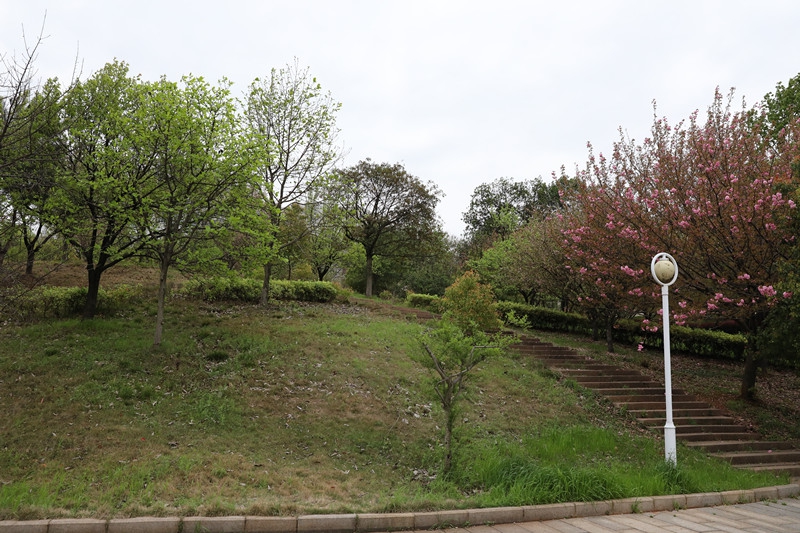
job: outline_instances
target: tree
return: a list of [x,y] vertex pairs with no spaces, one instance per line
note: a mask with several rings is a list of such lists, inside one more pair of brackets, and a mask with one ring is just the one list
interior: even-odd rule
[[264,267],[264,279],[260,303],[265,304],[269,298],[269,289],[273,260],[279,256],[280,249],[293,243],[281,242],[277,238],[284,220],[283,212],[289,205],[304,202],[309,191],[323,178],[331,172],[340,156],[336,141],[338,130],[335,125],[336,115],[341,106],[328,93],[324,93],[316,78],[310,76],[308,69],[301,70],[296,63],[280,70],[272,69],[269,79],[256,79],[250,86],[247,96],[247,118],[252,137],[267,150],[268,154],[258,165],[257,170],[261,183],[259,188],[265,207],[265,214],[275,231],[274,238],[268,240]]
[[363,246],[366,257],[365,275],[366,279],[365,295],[372,296],[373,282],[373,261],[376,256],[391,257],[413,257],[419,254],[420,247],[434,238],[439,225],[435,210],[441,193],[433,183],[424,184],[417,178],[408,174],[400,164],[375,164],[368,159],[338,173],[337,178],[340,188],[340,208],[344,214],[344,231],[347,238]]
[[[792,294],[778,292],[781,263],[788,258],[796,240],[790,224],[796,214],[796,204],[779,191],[779,185],[791,182],[793,158],[800,133],[793,124],[784,128],[780,142],[772,143],[763,118],[753,121],[754,110],[731,111],[732,92],[727,104],[718,91],[702,123],[696,113],[675,128],[662,119],[655,119],[650,136],[640,145],[623,137],[614,147],[610,161],[602,158],[583,176],[593,184],[583,190],[582,209],[592,209],[566,236],[582,240],[601,270],[590,275],[641,272],[641,284],[632,283],[627,295],[655,300],[659,297],[649,274],[649,260],[656,252],[667,251],[677,259],[680,275],[673,288],[673,320],[679,324],[710,317],[723,317],[737,321],[744,332],[755,340],[775,302]],[[740,396],[753,399],[757,370],[763,361],[755,341],[747,346]],[[634,255],[619,254],[614,244],[628,243],[627,250],[641,258],[633,264]]]
[[17,117],[24,125],[16,131],[21,137],[3,151],[3,159],[14,161],[5,165],[0,173],[0,186],[13,207],[22,240],[26,250],[26,275],[32,275],[35,255],[55,234],[46,224],[47,211],[50,207],[50,197],[56,183],[59,168],[63,158],[61,106],[62,93],[58,81],[51,78],[17,110]]
[[143,252],[157,260],[160,268],[158,302],[154,344],[159,345],[162,341],[164,312],[169,268],[181,262],[185,264],[209,258],[198,257],[203,243],[212,240],[216,235],[252,214],[252,178],[248,148],[241,145],[242,136],[238,136],[236,106],[230,97],[229,84],[225,81],[215,88],[201,78],[185,76],[179,84],[164,79],[147,85],[143,105],[137,110],[143,122],[149,123],[149,144],[139,148],[154,153],[152,183],[153,193],[143,198],[142,218],[136,219],[137,234],[148,237],[142,241]]
[[[47,237],[41,238],[45,229],[27,204],[32,195],[47,190],[46,184],[35,181],[42,176],[23,175],[22,169],[32,170],[35,166],[40,172],[51,163],[53,154],[52,145],[43,139],[52,140],[56,133],[52,129],[58,114],[63,96],[69,89],[60,90],[57,80],[50,80],[41,88],[36,78],[35,62],[43,39],[41,31],[31,45],[26,40],[21,55],[0,53],[0,265],[11,246],[22,236],[29,253],[26,270],[32,269],[32,259],[36,249]],[[36,209],[42,209],[42,200],[36,202]]]
[[443,473],[449,475],[453,464],[454,429],[459,399],[464,391],[467,379],[476,366],[488,358],[501,355],[506,347],[517,341],[514,337],[498,331],[500,324],[491,288],[480,283],[475,272],[467,272],[446,289],[443,301],[446,311],[436,327],[424,333],[421,340],[425,354],[417,360],[436,373],[434,389],[444,412],[445,424],[444,448],[445,454]]
[[337,202],[335,183],[328,183],[327,179],[322,181],[310,190],[304,210],[306,226],[308,230],[304,251],[304,256],[319,281],[323,281],[331,274],[336,273],[341,262],[351,244],[345,236],[341,221],[342,217]]
[[800,73],[789,80],[785,86],[780,81],[776,86],[775,91],[767,94],[764,98],[764,103],[766,114],[761,116],[766,120],[767,130],[773,138],[781,138],[781,130],[797,120],[800,115]]
[[506,239],[516,230],[525,224],[533,217],[542,217],[561,206],[557,183],[546,184],[540,179],[521,181],[513,181],[508,178],[501,178],[493,182],[480,185],[473,192],[468,210],[464,213],[462,218],[466,225],[466,233],[474,248],[479,252],[491,245],[494,241]]
[[160,186],[154,179],[156,158],[150,125],[141,112],[147,88],[138,78],[130,77],[126,63],[114,62],[106,65],[86,81],[76,83],[65,98],[64,113],[68,126],[65,136],[66,150],[64,165],[52,198],[54,207],[48,211],[48,225],[60,232],[86,262],[88,289],[84,318],[93,318],[96,312],[98,292],[102,273],[122,261],[139,253],[149,236],[136,230],[136,222],[143,219],[152,205],[149,199]]

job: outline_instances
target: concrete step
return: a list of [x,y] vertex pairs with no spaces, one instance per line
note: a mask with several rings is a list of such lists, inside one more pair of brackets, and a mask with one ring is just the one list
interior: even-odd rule
[[762,465],[779,463],[782,464],[788,464],[793,463],[800,464],[800,450],[783,450],[765,451],[740,451],[712,453],[713,456],[721,458],[736,466],[741,465]]
[[752,440],[747,441],[735,440],[725,440],[721,441],[703,441],[687,442],[686,445],[692,447],[701,448],[707,452],[713,453],[720,452],[733,452],[742,451],[740,452],[755,451],[766,452],[772,450],[790,450],[794,448],[793,444],[788,442]]
[[640,383],[655,384],[656,382],[637,373],[621,373],[590,373],[587,375],[573,375],[567,376],[581,383],[590,383],[595,382],[602,383],[617,384],[617,386],[624,386],[630,383]]
[[[742,441],[753,441],[758,440],[759,435],[755,433],[741,431],[743,428],[739,428],[740,432],[726,432],[714,433],[709,431],[705,432],[687,432],[679,433],[676,427],[676,436],[681,442],[712,441],[714,440],[723,441],[737,440]],[[663,427],[650,429],[663,434]]]
[[[681,417],[673,416],[673,422],[676,427],[711,426],[734,426],[741,429],[745,429],[735,422],[731,417],[725,416],[703,416],[688,418],[690,417]],[[653,417],[649,418],[638,418],[639,421],[645,425],[652,427],[663,427],[666,422],[666,417]]]
[[616,390],[621,389],[654,389],[654,385],[653,382],[645,381],[633,381],[615,380],[611,381],[601,380],[597,378],[592,378],[592,380],[585,378],[567,378],[571,379],[583,387],[598,390],[605,390],[612,389]]
[[[715,417],[726,416],[723,412],[718,409],[706,406],[698,408],[676,408],[673,406],[672,414],[674,419],[696,419],[699,417]],[[644,409],[626,409],[628,413],[640,419],[654,418],[664,420],[666,419],[665,407],[661,404],[660,408]]]
[[[625,394],[618,396],[607,396],[607,398],[613,402],[623,403],[628,406],[628,409],[633,409],[639,406],[645,406],[660,405],[663,409],[666,405],[666,401],[664,398],[664,389],[662,388],[651,394]],[[672,405],[673,409],[677,407],[680,401],[682,407],[692,407],[697,408],[704,407],[708,407],[708,404],[697,399],[697,397],[690,394],[676,394],[673,390],[672,397]]]
[[796,463],[778,463],[774,464],[765,465],[755,464],[750,465],[746,464],[736,465],[736,468],[751,470],[759,472],[768,472],[776,474],[788,474],[789,476],[796,477],[800,476],[800,464]]
[[[769,441],[759,441],[759,435],[738,424],[722,411],[679,389],[672,389],[672,413],[678,440],[689,446],[702,449],[708,453],[728,461],[737,468],[787,474],[800,478],[800,450],[795,449],[792,444]],[[548,367],[561,373],[564,377],[598,393],[627,411],[654,432],[663,435],[663,427],[666,420],[664,385],[643,376],[635,370],[626,370],[580,355],[573,349],[546,344],[530,338],[523,338],[523,342],[514,347],[518,353],[534,357]]]
[[599,376],[603,377],[630,376],[635,376],[641,379],[643,379],[641,374],[635,371],[629,370],[623,370],[607,365],[600,366],[592,367],[585,366],[582,368],[570,368],[561,370],[560,372],[567,377],[595,377]]

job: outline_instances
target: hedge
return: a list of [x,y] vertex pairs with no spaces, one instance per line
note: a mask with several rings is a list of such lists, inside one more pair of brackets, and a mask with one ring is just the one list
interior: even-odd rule
[[[179,293],[185,296],[210,301],[241,301],[255,303],[260,300],[262,281],[250,278],[213,277],[215,278],[195,278],[184,283]],[[338,290],[331,282],[272,280],[270,284],[270,298],[278,300],[292,300],[324,303],[333,301],[338,296]]]
[[[670,325],[670,348],[675,351],[704,357],[743,360],[746,340],[743,335],[734,334],[698,328],[693,328]],[[527,318],[532,329],[587,334],[592,334],[593,325],[589,319],[583,315],[510,302],[498,302],[498,309],[504,318],[512,310],[517,317]],[[660,323],[658,331],[654,332],[643,330],[641,320],[620,320],[613,331],[613,341],[621,344],[634,345],[642,344],[646,348],[663,349],[663,334]]]
[[[85,306],[88,289],[84,287],[64,287],[42,286],[15,297],[12,308],[16,319],[27,321],[44,318],[64,318],[82,314]],[[99,288],[98,295],[97,314],[110,314],[129,307],[134,301],[144,298],[145,291],[141,286],[121,285],[110,289]]]

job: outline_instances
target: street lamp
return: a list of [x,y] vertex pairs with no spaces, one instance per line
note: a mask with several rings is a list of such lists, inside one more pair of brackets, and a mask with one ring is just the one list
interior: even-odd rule
[[674,258],[666,253],[657,253],[651,261],[651,272],[656,282],[661,285],[663,316],[664,369],[665,373],[665,396],[666,422],[664,427],[665,449],[665,460],[675,467],[677,463],[676,452],[676,431],[672,416],[672,401],[671,378],[669,316],[668,287],[674,283],[677,278],[678,272],[677,264]]

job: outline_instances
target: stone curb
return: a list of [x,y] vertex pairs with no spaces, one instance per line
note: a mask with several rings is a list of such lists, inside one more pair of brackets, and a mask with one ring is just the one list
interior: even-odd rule
[[800,483],[756,489],[680,495],[633,498],[596,502],[582,502],[528,506],[413,513],[379,513],[312,515],[303,515],[295,517],[268,517],[254,516],[161,518],[155,517],[104,520],[92,519],[63,519],[20,521],[0,521],[0,533],[323,533],[360,533],[427,529],[536,521],[618,514],[642,513],[715,506],[796,497],[800,494]]

